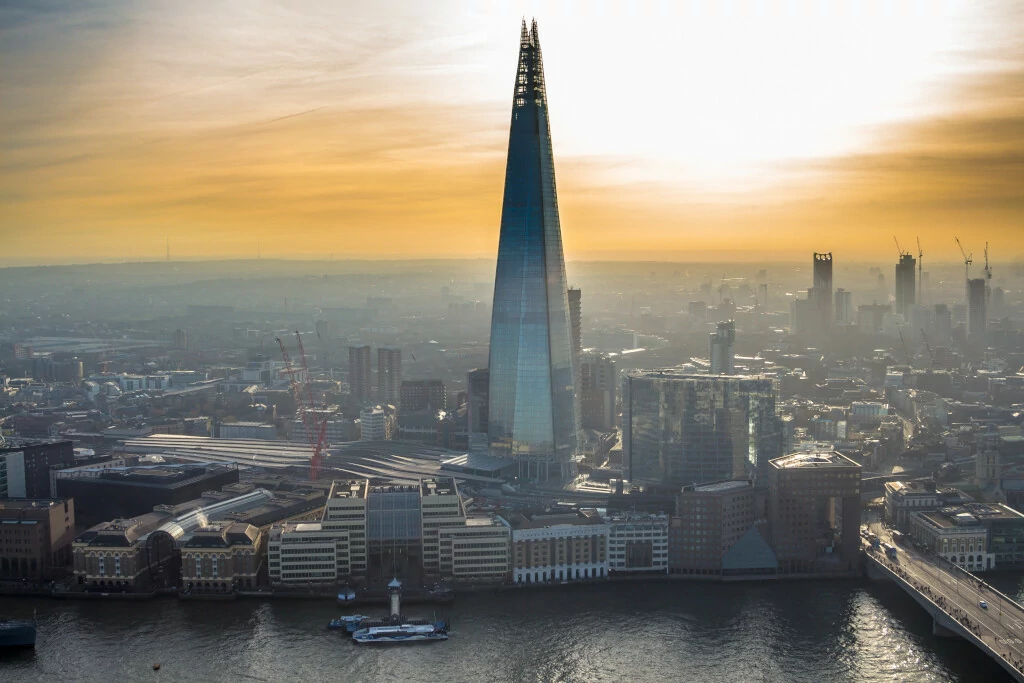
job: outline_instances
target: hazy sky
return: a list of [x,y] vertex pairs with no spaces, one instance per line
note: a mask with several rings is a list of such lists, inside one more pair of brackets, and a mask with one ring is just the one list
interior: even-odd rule
[[996,261],[1024,257],[1024,2],[885,1],[879,2],[476,2],[218,1],[0,0],[0,264],[162,258],[168,237],[173,258],[274,256],[394,257],[493,256],[496,250],[508,128],[521,17],[537,16],[545,62],[566,259],[690,259],[806,256],[809,251],[834,251],[837,259],[895,259],[894,234],[909,249],[919,235],[928,261],[958,260],[954,233],[978,255],[987,239]]

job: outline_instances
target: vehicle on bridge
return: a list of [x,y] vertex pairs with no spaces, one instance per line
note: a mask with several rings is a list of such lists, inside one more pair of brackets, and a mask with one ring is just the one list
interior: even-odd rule
[[988,609],[988,605],[986,601],[982,600],[983,601],[979,601],[979,606],[983,609]]

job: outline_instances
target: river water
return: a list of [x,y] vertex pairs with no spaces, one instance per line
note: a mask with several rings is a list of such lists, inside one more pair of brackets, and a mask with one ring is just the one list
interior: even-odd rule
[[[0,655],[0,681],[447,681],[783,681],[787,682],[888,681],[1010,681],[1002,669],[966,642],[932,637],[930,617],[893,584],[855,581],[822,581],[737,584],[705,584],[692,582],[613,584],[463,595],[441,608],[453,626],[448,642],[386,647],[357,646],[325,624],[343,611],[329,602],[287,601],[180,602],[174,599],[112,603],[0,597],[0,616],[38,616],[39,634],[35,651]],[[1013,597],[1022,596],[1022,578],[1002,575],[994,583]],[[431,606],[409,606],[409,614],[430,616]],[[366,608],[361,613],[384,614],[383,608]]]

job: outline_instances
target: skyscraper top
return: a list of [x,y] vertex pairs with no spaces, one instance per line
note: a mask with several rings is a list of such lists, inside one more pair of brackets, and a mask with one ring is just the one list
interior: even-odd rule
[[547,107],[543,65],[536,20],[533,20],[531,27],[528,31],[525,18],[522,23],[522,28],[519,61],[517,72],[513,116],[516,110],[521,109],[531,104],[542,107]]

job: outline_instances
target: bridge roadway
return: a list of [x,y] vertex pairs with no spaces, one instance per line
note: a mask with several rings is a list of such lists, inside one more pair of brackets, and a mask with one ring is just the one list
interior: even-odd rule
[[[959,636],[972,643],[999,663],[1015,680],[1024,682],[1024,607],[975,576],[947,562],[943,558],[921,554],[913,549],[899,546],[895,560],[886,556],[882,550],[872,548],[864,542],[869,577],[892,579],[933,616],[935,634],[941,636]],[[885,542],[892,544],[887,532],[879,526],[871,528]],[[980,607],[983,600],[988,608]]]

